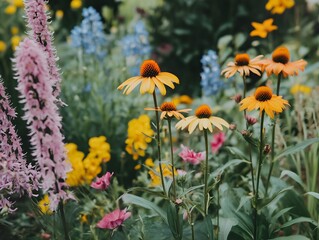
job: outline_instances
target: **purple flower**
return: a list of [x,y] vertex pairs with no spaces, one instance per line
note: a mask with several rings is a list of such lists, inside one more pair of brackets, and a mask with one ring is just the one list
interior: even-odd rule
[[50,199],[50,210],[55,211],[59,201],[71,197],[64,191],[67,187],[65,183],[66,173],[71,170],[71,165],[67,163],[63,140],[64,138],[61,132],[61,119],[56,104],[56,98],[52,93],[52,86],[49,81],[50,76],[44,52],[33,40],[26,38],[20,44],[15,54],[14,62],[15,64],[16,77],[18,81],[18,89],[21,95],[21,101],[24,105],[23,109],[25,112],[23,117],[26,121],[30,132],[29,134],[31,144],[34,148],[32,153],[38,162],[42,179],[42,187],[44,192],[48,192]]
[[131,213],[126,211],[128,210],[126,209],[123,210],[117,209],[112,212],[108,214],[105,215],[102,220],[101,220],[97,223],[97,227],[99,228],[106,229],[113,229],[117,228],[122,225],[125,220],[131,216]]
[[29,37],[35,41],[39,43],[40,48],[45,52],[45,57],[49,68],[49,72],[50,78],[48,79],[51,83],[54,96],[56,97],[60,94],[60,89],[61,77],[56,63],[58,59],[56,52],[56,50],[52,44],[53,33],[49,31],[48,26],[48,20],[50,20],[50,16],[46,13],[45,6],[46,1],[42,0],[26,0],[25,3],[25,9],[27,17],[28,25],[27,25],[30,29],[29,33]]
[[22,194],[27,193],[30,198],[33,194],[33,191],[38,189],[38,183],[37,172],[31,164],[28,165],[24,157],[21,146],[21,142],[11,121],[16,117],[16,112],[10,105],[9,99],[5,92],[5,89],[2,81],[0,77],[0,209],[6,209],[10,212],[15,211],[12,208],[13,203],[9,199],[11,194],[16,193],[21,196]]
[[198,165],[199,163],[205,159],[205,152],[199,152],[197,153],[187,147],[181,144],[182,150],[179,154],[179,156],[184,160],[182,161],[187,162],[194,165]]
[[95,182],[92,182],[90,186],[93,188],[102,190],[106,190],[109,187],[112,175],[114,174],[112,173],[108,172],[100,178],[97,178]]

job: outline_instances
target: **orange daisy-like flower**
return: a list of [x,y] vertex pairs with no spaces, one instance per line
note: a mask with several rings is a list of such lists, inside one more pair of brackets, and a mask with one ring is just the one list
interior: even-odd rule
[[282,99],[282,96],[278,96],[273,94],[271,89],[267,86],[262,86],[257,88],[254,94],[254,95],[244,98],[240,103],[240,110],[244,110],[246,109],[249,111],[256,109],[260,109],[261,114],[264,110],[270,118],[274,118],[274,112],[279,113],[280,113],[285,109],[285,105],[289,105],[288,101],[284,99]]
[[170,73],[166,72],[161,72],[158,64],[153,60],[145,60],[142,64],[140,68],[140,76],[131,77],[121,84],[117,89],[120,90],[124,89],[123,93],[128,94],[132,92],[136,86],[137,86],[141,83],[140,89],[140,93],[143,94],[147,92],[152,94],[154,91],[156,86],[159,90],[162,95],[166,95],[166,90],[165,85],[173,89],[175,88],[174,83],[179,84],[179,79],[174,75]]
[[192,110],[190,109],[185,109],[177,110],[175,104],[172,102],[165,102],[158,108],[143,108],[146,110],[151,110],[158,111],[162,112],[160,118],[160,119],[169,118],[175,117],[177,119],[184,118],[184,116],[180,113],[182,112],[186,113]]
[[199,130],[202,131],[207,128],[211,133],[213,130],[213,126],[217,127],[218,129],[223,130],[223,126],[229,129],[229,125],[224,119],[217,117],[212,116],[212,111],[210,107],[205,104],[200,106],[196,109],[195,114],[194,116],[190,116],[181,120],[176,124],[176,128],[179,129],[184,130],[182,129],[188,128],[189,134],[191,134],[196,128],[198,125]]
[[260,70],[261,72],[261,68],[260,59],[264,56],[260,55],[252,59],[251,60],[249,55],[245,53],[241,53],[243,54],[237,54],[235,57],[235,61],[233,62],[228,63],[226,68],[221,72],[221,74],[225,74],[225,77],[228,78],[232,77],[236,72],[239,72],[241,76],[249,76],[251,71],[252,72],[259,76],[261,75]]
[[284,77],[298,75],[300,69],[303,72],[307,63],[306,61],[302,59],[292,62],[290,62],[290,54],[289,50],[285,47],[283,46],[279,46],[281,47],[276,48],[272,55],[272,59],[266,59],[262,60],[262,68],[266,71],[268,76],[269,76],[273,73],[278,76],[281,72],[283,76]]

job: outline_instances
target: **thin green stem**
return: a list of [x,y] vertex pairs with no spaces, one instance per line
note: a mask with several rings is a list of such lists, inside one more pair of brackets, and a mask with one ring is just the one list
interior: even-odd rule
[[251,173],[252,185],[253,191],[253,195],[254,197],[256,192],[255,187],[254,174],[254,170],[252,158],[252,152],[250,147],[249,149],[249,153],[250,167]]
[[258,239],[257,238],[258,228],[257,230],[258,222],[258,215],[257,210],[258,212],[259,191],[259,185],[261,172],[263,152],[263,144],[264,146],[263,140],[264,136],[263,132],[264,118],[265,113],[263,110],[261,115],[260,132],[260,141],[259,152],[258,167],[257,171],[256,188],[255,200],[254,217],[254,240]]
[[[265,193],[267,196],[269,184],[273,169],[274,164],[275,152],[275,138],[276,120],[276,116],[273,122],[272,134],[271,145],[271,161],[270,168],[268,174],[265,191]],[[279,96],[280,88],[280,86],[282,74],[281,73],[278,75],[277,86],[276,92],[277,96]]]
[[244,86],[243,93],[243,98],[245,98],[247,89],[246,78],[245,74],[244,76],[243,74],[243,82]]
[[[156,115],[156,121],[157,141],[158,153],[159,165],[161,181],[164,193],[167,196],[163,174],[162,164],[161,157],[161,149],[160,132],[159,115],[158,111],[155,111]],[[154,90],[153,95],[153,97],[155,109],[159,108],[158,107],[156,98],[156,94]]]
[[217,188],[217,226],[216,239],[220,238],[219,237],[219,224],[220,226],[219,221],[219,217],[220,201],[220,195],[219,188],[220,184],[218,181]]
[[208,197],[208,171],[209,167],[208,162],[208,136],[206,128],[204,131],[205,142],[206,156],[205,166],[204,169],[205,170],[204,175],[204,212],[206,216],[208,213],[209,200]]
[[172,170],[173,184],[172,182],[173,186],[173,198],[175,202],[176,196],[176,187],[175,172],[174,174],[175,168],[173,152],[173,143],[172,139],[171,122],[171,118],[168,118],[168,126],[169,134],[170,144],[171,160]]
[[64,236],[65,240],[70,240],[70,238],[68,232],[66,221],[65,217],[64,208],[62,200],[59,203],[59,208],[61,216],[63,226],[64,232]]

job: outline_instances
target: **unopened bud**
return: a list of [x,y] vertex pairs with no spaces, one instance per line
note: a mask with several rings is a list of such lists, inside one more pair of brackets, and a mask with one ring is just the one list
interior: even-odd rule
[[257,122],[257,118],[255,118],[249,115],[246,115],[246,120],[249,125],[253,125]]
[[233,100],[237,103],[240,103],[242,99],[242,98],[241,94],[237,94],[232,97],[230,98]]
[[247,136],[247,137],[251,136],[251,132],[247,130],[242,130],[241,133],[243,136]]
[[229,124],[229,129],[232,130],[236,130],[237,127],[236,124]]
[[263,153],[267,155],[268,154],[271,152],[271,146],[268,144],[267,144],[264,146]]

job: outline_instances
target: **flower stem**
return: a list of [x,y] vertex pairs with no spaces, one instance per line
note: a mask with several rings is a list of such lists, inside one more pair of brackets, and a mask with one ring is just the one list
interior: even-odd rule
[[62,200],[60,200],[59,204],[59,208],[61,216],[63,226],[64,232],[64,236],[65,240],[70,240],[70,238],[68,232],[66,221],[65,217],[64,208]]
[[[216,239],[220,238],[219,237],[219,217],[220,201],[220,193],[219,189],[220,183],[219,181],[217,184],[217,226]],[[220,179],[219,180],[220,182]]]
[[[273,122],[272,134],[271,145],[271,161],[270,168],[268,174],[265,190],[265,193],[267,196],[269,184],[273,168],[274,164],[275,150],[275,137],[276,121],[276,117]],[[278,76],[277,85],[276,93],[278,97],[279,96],[280,88],[280,84],[282,75],[281,72]]]
[[247,89],[246,90],[247,86],[246,81],[246,77],[247,76],[243,75],[243,82],[244,86],[243,93],[243,97],[244,99],[246,97],[246,93]]
[[265,113],[263,109],[261,116],[260,131],[260,141],[259,152],[258,167],[257,171],[256,188],[255,199],[254,218],[254,240],[258,239],[257,238],[257,234],[258,218],[257,220],[258,216],[257,210],[258,212],[259,191],[259,184],[261,172],[263,152],[263,144],[264,146],[263,139],[264,135],[263,133],[264,117]]
[[172,119],[168,118],[168,125],[169,135],[170,143],[171,159],[172,170],[173,184],[173,198],[175,202],[176,196],[176,187],[175,172],[175,168],[173,152],[173,144],[172,137],[171,124],[171,120]]
[[[161,181],[164,193],[167,196],[163,174],[162,164],[161,157],[161,146],[160,135],[160,131],[159,116],[158,111],[155,111],[156,115],[156,122],[157,138],[158,156],[159,161],[159,165]],[[159,108],[158,107],[156,98],[156,94],[154,90],[153,95],[153,97],[155,109]]]
[[208,136],[206,128],[204,131],[205,142],[206,156],[205,166],[204,169],[205,169],[204,176],[204,212],[206,216],[208,213],[209,200],[208,197],[208,167],[209,169],[208,162]]

